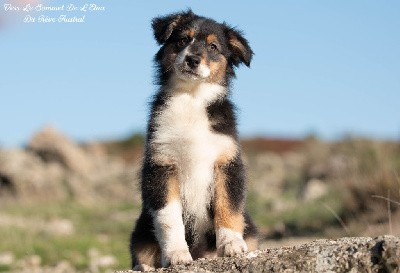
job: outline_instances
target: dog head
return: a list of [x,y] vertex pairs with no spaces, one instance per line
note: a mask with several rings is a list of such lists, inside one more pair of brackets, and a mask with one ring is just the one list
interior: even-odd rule
[[159,70],[160,84],[164,84],[173,77],[186,81],[216,83],[222,85],[227,85],[230,78],[234,77],[234,68],[238,66],[242,63],[249,67],[250,65],[253,53],[246,39],[242,36],[241,32],[231,27],[224,23],[218,23],[214,20],[196,15],[190,10],[184,12],[172,14],[162,17],[153,18],[152,24],[155,40],[162,46],[154,58],[156,62]]

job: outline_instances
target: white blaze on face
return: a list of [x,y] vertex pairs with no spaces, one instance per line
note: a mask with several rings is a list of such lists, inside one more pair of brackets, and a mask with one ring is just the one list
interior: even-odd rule
[[200,77],[204,79],[205,78],[209,77],[211,73],[210,69],[207,65],[203,64],[200,64],[198,68],[198,73],[200,76]]
[[177,74],[180,78],[185,79],[189,78],[192,79],[196,79],[200,78],[201,79],[205,79],[209,77],[211,73],[211,71],[209,67],[205,64],[201,63],[200,64],[196,70],[192,71],[199,75],[197,76],[192,74],[188,74],[184,73],[182,68],[185,66],[186,57],[191,54],[190,50],[189,49],[190,45],[193,44],[195,39],[193,39],[189,45],[177,55],[177,56],[174,63],[175,70]]

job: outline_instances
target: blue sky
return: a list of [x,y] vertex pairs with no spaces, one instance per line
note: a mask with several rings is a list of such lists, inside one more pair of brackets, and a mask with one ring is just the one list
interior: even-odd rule
[[[152,36],[150,21],[155,16],[191,7],[195,13],[229,23],[243,30],[255,53],[251,68],[239,67],[234,85],[233,98],[239,109],[239,131],[242,136],[269,136],[302,137],[312,132],[325,139],[336,139],[348,134],[400,140],[400,1],[332,1],[307,0],[277,1],[124,1],[93,0],[86,2],[106,7],[106,11],[87,13],[84,24],[22,24],[22,13],[4,11],[3,3],[20,3],[28,0],[1,0],[0,26],[0,145],[8,147],[25,144],[33,133],[50,124],[75,140],[85,141],[123,137],[135,131],[145,131],[149,99],[156,89],[152,84],[153,76],[152,58],[158,48]],[[46,0],[45,5],[82,4],[82,0]],[[34,16],[42,14],[53,16],[64,13],[38,12]]]

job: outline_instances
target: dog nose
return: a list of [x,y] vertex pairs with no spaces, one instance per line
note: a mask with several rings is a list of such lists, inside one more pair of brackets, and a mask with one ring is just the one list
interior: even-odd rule
[[199,56],[193,55],[190,55],[186,56],[186,57],[185,61],[189,67],[193,69],[198,67],[201,61],[201,58]]

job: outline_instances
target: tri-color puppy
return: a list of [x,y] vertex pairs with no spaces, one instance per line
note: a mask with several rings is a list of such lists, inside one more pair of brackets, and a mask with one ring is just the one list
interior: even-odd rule
[[220,256],[231,256],[257,247],[256,228],[245,211],[245,171],[242,161],[236,126],[235,110],[230,98],[230,84],[235,75],[234,68],[243,63],[249,67],[253,53],[247,41],[239,31],[223,23],[218,23],[211,19],[199,16],[188,10],[188,11],[155,18],[152,22],[155,39],[162,46],[155,57],[158,73],[159,89],[153,100],[147,134],[144,159],[141,176],[141,186],[143,206],[141,214],[132,233],[130,246],[133,268],[143,270],[153,267],[163,267],[180,263],[187,263],[199,257],[207,257],[214,253]]

